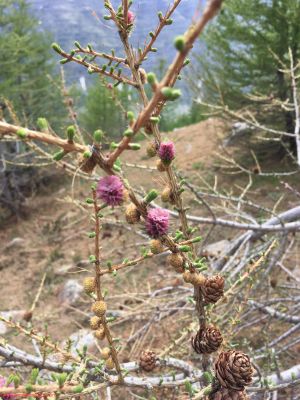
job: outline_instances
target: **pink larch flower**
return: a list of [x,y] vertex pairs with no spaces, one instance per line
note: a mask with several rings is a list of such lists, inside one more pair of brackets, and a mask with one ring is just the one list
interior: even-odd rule
[[129,10],[127,14],[127,18],[128,24],[133,24],[133,23],[135,19],[135,14]]
[[164,163],[167,164],[171,163],[171,162],[175,157],[175,147],[173,142],[169,141],[170,142],[162,142],[160,145],[158,152],[159,156]]
[[153,238],[157,238],[167,233],[169,226],[169,213],[168,211],[161,208],[153,208],[148,212],[146,220],[146,229],[149,235]]
[[124,187],[122,182],[119,177],[113,175],[111,176],[107,176],[100,179],[98,183],[97,190],[97,196],[107,204],[111,206],[114,206],[122,204],[124,197]]
[[[5,384],[7,383],[6,379],[2,376],[0,374],[0,388],[8,386]],[[7,399],[12,400],[14,398],[13,394],[8,394],[4,395],[1,395],[0,398],[2,398],[4,400],[9,400]],[[13,384],[9,384],[9,387],[13,387]]]

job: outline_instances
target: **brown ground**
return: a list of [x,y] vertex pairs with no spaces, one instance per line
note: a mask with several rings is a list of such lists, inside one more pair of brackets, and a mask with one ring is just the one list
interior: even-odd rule
[[[30,212],[25,220],[17,220],[13,219],[0,230],[0,311],[17,310],[29,310],[33,302],[43,276],[46,272],[46,280],[36,308],[33,314],[33,325],[38,329],[44,331],[44,324],[48,322],[48,331],[54,340],[61,341],[82,327],[88,328],[90,300],[84,293],[73,305],[62,304],[59,296],[67,279],[75,279],[82,283],[83,276],[92,275],[92,267],[86,261],[93,252],[93,241],[87,238],[86,232],[93,230],[89,212],[80,212],[80,208],[70,201],[71,189],[71,179],[67,178],[64,185],[55,188],[49,187],[45,193],[34,196],[27,201]],[[164,259],[158,258],[155,263],[150,260],[134,268],[134,273],[120,272],[117,277],[105,276],[104,285],[108,290],[108,301],[110,310],[126,311],[133,316],[114,326],[114,333],[124,338],[128,337],[147,321],[147,315],[137,321],[133,314],[142,307],[146,308],[146,313],[153,310],[154,305],[150,305],[145,294],[162,287],[182,285],[182,282],[165,263]],[[185,171],[194,179],[199,179],[200,174],[205,179],[211,179],[216,171],[211,165],[226,129],[223,123],[217,120],[208,120],[192,126],[176,130],[168,136],[177,144],[176,166]],[[126,257],[131,258],[138,255],[139,250],[132,244],[137,243],[147,245],[147,239],[130,232],[116,224],[123,218],[120,212],[115,216],[111,215],[111,221],[116,225],[105,225],[102,232],[103,246],[102,253],[104,259],[119,262]],[[161,324],[134,345],[129,354],[127,350],[123,352],[123,359],[136,357],[144,346],[160,349],[170,344],[170,336],[178,334],[178,325],[183,327],[192,316],[190,311],[186,313],[177,313],[176,324]],[[160,175],[156,171],[137,169],[127,166],[125,170],[127,177],[137,188],[146,189],[153,187],[160,189],[165,185]],[[141,151],[128,153],[125,158],[128,163],[154,166],[155,161],[146,159],[145,152]],[[267,185],[257,187],[254,196],[266,199],[278,196],[278,188],[274,189],[272,182],[272,190],[268,190]],[[89,196],[87,183],[76,181],[75,188],[75,198],[82,202]],[[225,183],[240,192],[240,182],[223,177]],[[14,337],[11,329],[5,336],[10,339],[23,344],[23,339]],[[23,239],[15,244],[11,242],[17,238]],[[31,349],[29,342],[26,346]],[[183,352],[190,351],[183,348]]]
[[[76,206],[68,201],[71,193],[71,179],[67,178],[64,187],[50,188],[43,194],[37,195],[27,200],[26,205],[29,209],[28,217],[24,220],[11,219],[0,232],[1,254],[0,263],[1,277],[0,292],[1,304],[0,311],[29,309],[34,299],[44,272],[47,271],[46,283],[34,316],[39,321],[50,321],[49,328],[57,339],[63,338],[77,328],[73,320],[74,314],[66,309],[62,312],[58,295],[65,280],[69,278],[81,278],[79,274],[74,275],[74,268],[66,274],[56,273],[60,268],[76,266],[82,260],[87,260],[88,256],[93,253],[92,241],[87,240],[86,232],[92,230],[89,214],[81,214]],[[218,137],[222,132],[222,123],[218,121],[214,122],[206,121],[189,127],[177,130],[169,135],[176,142],[176,147],[181,149],[176,158],[177,165],[183,168],[191,169],[195,163],[202,166],[208,163],[218,144]],[[149,188],[163,185],[160,174],[154,171],[136,170],[128,166],[127,175],[131,182],[138,187]],[[103,247],[103,257],[108,260],[113,249],[118,248],[117,240],[121,241],[123,250],[131,238],[125,230],[117,229],[112,233],[108,226]],[[154,160],[144,160],[143,151],[129,153],[127,157],[129,163],[141,163],[154,166]],[[75,188],[77,200],[83,201],[88,195],[84,190],[89,187],[84,183],[77,182]],[[115,251],[120,255],[114,259],[122,259],[123,251]],[[132,240],[138,239],[135,235],[131,235]]]

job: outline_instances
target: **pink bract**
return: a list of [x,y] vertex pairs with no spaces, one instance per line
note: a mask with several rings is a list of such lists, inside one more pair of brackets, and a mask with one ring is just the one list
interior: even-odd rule
[[163,162],[167,162],[168,163],[172,161],[175,157],[175,147],[173,142],[169,141],[170,142],[162,142],[160,145],[158,152],[159,156]]
[[122,204],[124,197],[124,187],[122,182],[119,177],[113,175],[111,176],[107,176],[99,180],[97,188],[97,196],[107,204],[111,206],[116,206]]
[[133,12],[129,11],[128,10],[127,16],[128,24],[133,24],[134,20],[135,20],[135,16]]
[[161,208],[154,208],[149,211],[147,215],[146,222],[146,228],[147,232],[151,237],[156,238],[166,234],[168,232],[169,224],[169,213],[168,211]]

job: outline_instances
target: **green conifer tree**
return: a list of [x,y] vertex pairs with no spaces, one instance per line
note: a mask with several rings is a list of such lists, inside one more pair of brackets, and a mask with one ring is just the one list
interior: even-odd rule
[[32,126],[38,117],[46,117],[54,127],[58,129],[60,119],[65,112],[62,102],[59,87],[51,82],[54,66],[53,59],[53,52],[51,48],[51,37],[40,29],[38,22],[33,16],[26,0],[0,0],[0,96],[9,100],[13,105],[14,109],[22,123],[25,123]]
[[[80,118],[87,131],[92,132],[100,128],[111,136],[117,138],[119,138],[127,126],[126,117],[118,103],[122,105],[124,109],[128,108],[130,94],[127,87],[121,87],[117,89],[105,87],[98,79],[89,89],[84,104],[84,110],[81,115]],[[116,96],[117,102],[112,98]]]
[[[227,0],[220,15],[208,29],[204,39],[204,53],[197,59],[200,65],[199,76],[202,81],[202,86],[200,90],[202,98],[207,102],[215,103],[219,101],[221,95],[223,101],[231,108],[237,109],[250,104],[251,100],[245,94],[259,93],[264,95],[278,98],[284,101],[291,98],[291,85],[287,77],[282,71],[282,62],[289,64],[288,53],[290,47],[295,63],[299,60],[300,40],[300,0]],[[294,116],[290,111],[282,109],[279,115],[275,116],[278,124],[285,130],[291,133],[294,129]],[[267,116],[260,115],[262,119]]]

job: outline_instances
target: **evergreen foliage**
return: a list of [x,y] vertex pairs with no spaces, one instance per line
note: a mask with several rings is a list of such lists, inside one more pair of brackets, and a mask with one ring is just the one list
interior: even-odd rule
[[[81,115],[80,118],[86,130],[90,132],[93,132],[99,128],[108,133],[109,133],[110,137],[120,137],[127,125],[125,114],[117,103],[121,104],[125,109],[128,109],[130,101],[130,93],[128,87],[123,86],[119,86],[119,88],[108,88],[101,83],[102,82],[97,79],[89,89],[84,104],[84,110]],[[117,97],[117,101],[114,101],[113,96]]]
[[205,119],[202,115],[201,108],[197,103],[193,102],[188,108],[186,112],[180,113],[177,106],[171,103],[166,105],[164,110],[161,115],[160,123],[159,125],[161,130],[165,132],[171,131],[177,128],[185,127],[186,126],[197,123]]
[[31,125],[35,123],[38,117],[43,117],[47,118],[54,128],[58,129],[60,119],[65,113],[61,98],[59,87],[52,80],[52,76],[54,68],[53,57],[53,53],[51,50],[51,37],[47,34],[39,30],[39,26],[38,22],[32,15],[30,11],[29,5],[26,0],[0,0],[0,47],[1,51],[0,64],[0,96],[10,101],[13,105],[15,111],[21,122]]
[[[231,108],[239,109],[252,103],[247,94],[259,93],[271,98],[275,97],[283,101],[291,98],[291,87],[289,79],[282,71],[282,62],[289,64],[288,52],[290,47],[295,61],[299,59],[300,29],[299,23],[300,17],[300,0],[227,0],[221,13],[216,20],[208,29],[204,38],[205,44],[205,56],[197,57],[200,65],[200,72],[199,76],[202,82],[200,90],[202,99],[206,102],[215,103],[219,101],[221,96],[223,102]],[[277,123],[288,132],[294,132],[294,117],[291,112],[281,109],[276,118]],[[265,120],[266,115],[259,115],[260,120]]]

